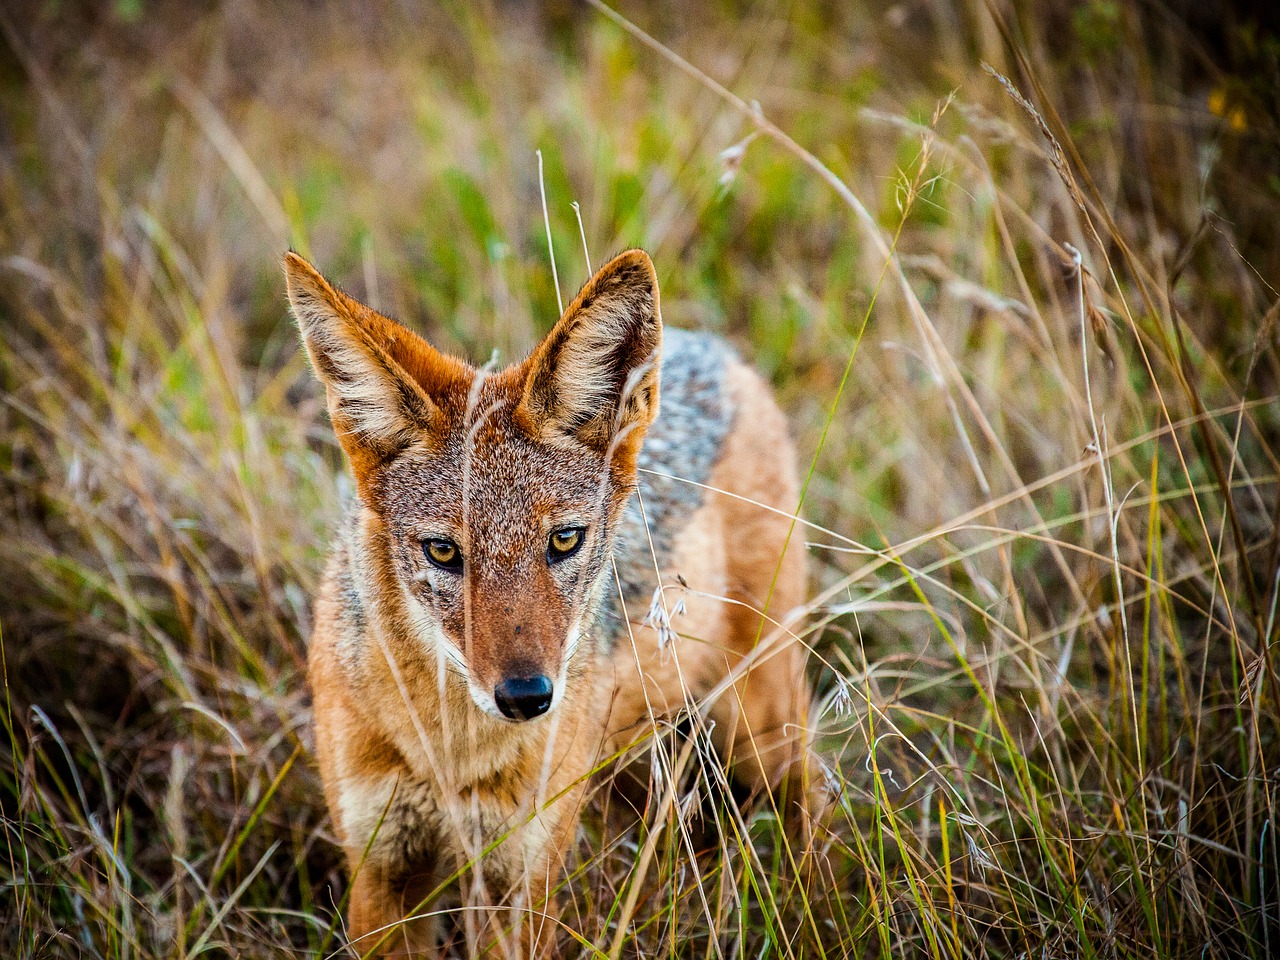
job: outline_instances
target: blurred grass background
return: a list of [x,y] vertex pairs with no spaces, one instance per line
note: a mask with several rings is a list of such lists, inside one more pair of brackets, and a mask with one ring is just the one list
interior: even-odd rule
[[[0,7],[0,616],[5,694],[1,772],[0,953],[7,957],[328,956],[342,947],[334,928],[345,884],[312,763],[304,666],[311,593],[347,478],[285,305],[279,256],[291,245],[364,300],[472,360],[518,358],[557,316],[537,184],[540,149],[561,286],[569,294],[587,277],[574,201],[593,263],[635,244],[655,257],[667,323],[722,333],[771,378],[813,474],[802,510],[814,568],[810,625],[821,746],[836,810],[800,850],[765,811],[740,811],[703,776],[712,847],[691,858],[683,829],[694,802],[618,837],[589,815],[566,893],[564,951],[632,957],[1265,957],[1280,954],[1277,609],[1280,27],[1263,5],[1175,0],[907,0],[901,3],[624,3],[617,10],[696,68],[692,74],[586,3],[85,3],[33,0]],[[743,99],[745,114],[711,88],[712,79]]]

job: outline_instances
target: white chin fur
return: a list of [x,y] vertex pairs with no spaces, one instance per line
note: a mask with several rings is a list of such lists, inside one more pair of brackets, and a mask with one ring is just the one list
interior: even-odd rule
[[485,691],[474,683],[468,678],[467,684],[470,695],[473,701],[482,712],[500,721],[510,723],[516,722],[503,715],[497,706],[491,692]]

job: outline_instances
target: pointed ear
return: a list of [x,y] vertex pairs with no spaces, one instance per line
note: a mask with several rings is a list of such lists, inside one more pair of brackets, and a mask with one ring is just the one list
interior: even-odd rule
[[645,432],[657,414],[659,397],[659,365],[662,333],[657,279],[650,257],[642,250],[629,250],[605,264],[585,286],[527,363],[529,368],[524,395],[518,411],[527,426],[547,443],[577,442],[604,453],[612,447],[626,469],[632,468]]
[[351,463],[357,484],[363,490],[370,472],[428,429],[439,412],[427,392],[433,378],[440,380],[463,365],[439,354],[416,334],[337,290],[302,257],[289,251],[284,260],[289,300],[314,370],[326,388],[329,413],[338,438]]

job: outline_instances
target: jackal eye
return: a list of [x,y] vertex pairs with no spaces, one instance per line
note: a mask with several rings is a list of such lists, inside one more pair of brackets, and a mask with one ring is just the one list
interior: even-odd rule
[[456,544],[447,539],[429,539],[423,542],[424,555],[435,566],[441,569],[455,571],[460,569],[462,565],[462,555]]
[[549,538],[548,547],[548,559],[553,562],[568,558],[578,551],[583,543],[585,530],[581,527],[568,527],[554,531]]

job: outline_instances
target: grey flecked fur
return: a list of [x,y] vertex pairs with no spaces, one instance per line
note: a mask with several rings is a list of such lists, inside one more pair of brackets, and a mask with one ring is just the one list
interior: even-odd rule
[[[724,368],[731,356],[728,346],[715,336],[664,327],[659,416],[648,431],[638,462],[637,491],[630,499],[615,539],[614,558],[622,591],[628,603],[647,604],[657,584],[657,570],[667,567],[673,535],[679,530],[681,522],[701,506],[705,491],[699,484],[705,484],[720,455],[722,445],[736,414],[724,388]],[[598,646],[607,651],[625,631],[619,607],[618,584],[607,574],[602,585]]]

